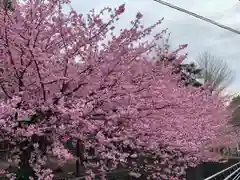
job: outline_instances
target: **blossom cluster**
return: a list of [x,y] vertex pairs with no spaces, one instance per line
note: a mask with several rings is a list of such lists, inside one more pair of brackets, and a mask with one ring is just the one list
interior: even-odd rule
[[[164,34],[157,34],[152,41],[145,41],[146,37],[152,35],[152,30],[161,24],[161,20],[149,27],[144,27],[140,22],[143,17],[142,13],[137,14],[132,26],[128,29],[123,29],[118,36],[114,36],[114,24],[125,10],[125,4],[113,9],[107,6],[97,14],[93,9],[86,18],[72,9],[68,14],[64,14],[62,9],[63,5],[69,5],[70,1],[50,0],[45,1],[33,0],[27,0],[15,5],[14,11],[0,10],[0,124],[1,140],[8,141],[19,155],[20,160],[18,165],[27,164],[32,167],[39,180],[53,178],[52,170],[45,168],[48,153],[64,161],[74,156],[63,146],[62,139],[67,136],[79,140],[83,146],[82,153],[83,158],[81,164],[85,166],[90,178],[100,171],[103,176],[106,171],[116,168],[121,164],[126,166],[127,162],[131,160],[131,169],[138,171],[138,164],[135,160],[138,156],[154,158],[154,166],[144,166],[143,171],[150,172],[149,176],[158,179],[167,179],[171,176],[178,177],[184,175],[184,168],[195,165],[210,158],[217,159],[206,149],[214,143],[233,142],[234,136],[230,133],[231,129],[227,124],[229,114],[225,108],[225,98],[217,94],[211,95],[201,88],[185,87],[179,81],[179,75],[172,73],[175,66],[182,62],[186,56],[179,51],[187,46],[180,46],[174,55],[175,61],[166,64],[158,61],[159,56],[151,57],[157,42]],[[157,54],[162,54],[166,60],[172,54],[159,48]],[[102,16],[109,13],[109,18],[106,23]]]

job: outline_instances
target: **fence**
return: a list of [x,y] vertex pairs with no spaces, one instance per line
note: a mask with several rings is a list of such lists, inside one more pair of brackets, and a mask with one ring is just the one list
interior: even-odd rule
[[240,179],[240,162],[239,162],[235,164],[215,174],[203,180],[236,180]]

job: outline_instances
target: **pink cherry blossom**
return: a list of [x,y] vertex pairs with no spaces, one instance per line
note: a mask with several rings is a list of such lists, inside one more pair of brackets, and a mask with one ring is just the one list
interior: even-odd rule
[[[145,165],[141,171],[149,173],[149,178],[161,179],[170,179],[170,176],[179,177],[183,175],[187,166],[194,166],[210,159],[217,160],[218,154],[209,152],[209,149],[221,145],[232,145],[239,136],[228,123],[230,114],[226,108],[227,98],[216,94],[210,95],[207,90],[211,87],[207,85],[203,88],[185,87],[180,80],[180,75],[172,73],[175,67],[186,58],[179,52],[188,46],[183,45],[173,52],[164,51],[159,48],[154,56],[157,41],[143,41],[147,37],[152,35],[153,30],[161,24],[162,19],[149,27],[143,28],[138,20],[143,16],[138,13],[132,27],[121,30],[119,35],[112,35],[114,24],[125,10],[125,4],[113,9],[106,7],[98,13],[93,10],[86,17],[72,9],[69,14],[63,14],[61,7],[67,4],[71,1],[49,0],[42,2],[38,0],[27,0],[15,5],[15,9],[12,13],[0,8],[0,57],[0,124],[1,140],[6,141],[13,147],[11,152],[13,161],[20,164],[25,157],[39,179],[53,179],[53,172],[45,166],[49,155],[57,157],[61,163],[74,158],[70,151],[64,148],[63,142],[70,138],[77,139],[81,147],[81,161],[89,173],[88,179],[94,178],[94,174],[100,173],[103,179],[108,170],[116,169],[120,164],[128,165],[131,170],[139,175],[137,159],[143,157],[147,157],[144,161]],[[22,156],[22,149],[34,147],[30,155]],[[107,22],[103,17],[105,13],[109,14]],[[156,37],[164,38],[164,31]],[[148,165],[149,157],[154,165]],[[171,57],[176,59],[166,63]],[[8,177],[15,177],[12,173]]]

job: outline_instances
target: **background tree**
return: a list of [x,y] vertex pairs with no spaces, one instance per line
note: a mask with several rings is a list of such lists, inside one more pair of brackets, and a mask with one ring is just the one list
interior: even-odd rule
[[231,102],[230,103],[228,108],[232,111],[232,116],[231,120],[230,124],[231,123],[235,126],[239,127],[240,125],[240,95],[236,95],[238,96],[233,97]]
[[[196,64],[193,62],[189,63],[185,63],[183,60],[183,62],[179,64],[179,63],[175,65],[175,70],[174,68],[173,73],[178,74],[181,76],[180,81],[186,86],[201,87],[203,84],[196,79],[200,77],[202,73],[202,69],[198,68]],[[170,34],[170,32],[167,37],[163,40],[162,45],[158,45],[156,48],[157,53],[158,52],[161,52],[162,48],[164,50],[165,54],[168,54],[168,52],[172,52],[168,55],[168,57],[166,60],[164,53],[158,54],[158,59],[160,62],[167,63],[174,63],[177,59],[177,55],[178,51],[182,49],[183,47],[186,48],[187,46],[186,44],[181,47],[176,51],[172,50],[173,51],[169,50],[172,49],[170,43],[169,45]],[[187,55],[186,53],[185,57],[185,59]],[[168,62],[165,61],[167,60]]]
[[14,4],[17,3],[17,0],[0,0],[0,7],[1,7],[5,9],[7,9],[13,11],[14,9]]
[[200,77],[201,78],[204,80],[204,84],[205,83],[209,82],[212,83],[212,87],[211,91],[217,90],[220,91],[224,90],[227,87],[233,82],[234,78],[234,74],[232,70],[229,67],[226,61],[220,59],[213,55],[209,52],[206,51],[206,52],[201,53],[199,57],[197,58],[196,62],[200,69],[202,69],[202,73]]
[[203,84],[198,81],[197,78],[201,75],[202,69],[196,68],[198,67],[194,64],[196,63],[188,63],[190,64],[182,63],[184,64],[179,64],[176,68],[175,73],[181,73],[181,79],[184,83],[186,86],[201,87]]

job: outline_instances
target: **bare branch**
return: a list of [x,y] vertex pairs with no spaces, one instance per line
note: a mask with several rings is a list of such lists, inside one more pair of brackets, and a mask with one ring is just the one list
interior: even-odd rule
[[199,57],[196,59],[197,63],[200,69],[202,69],[202,73],[200,78],[203,78],[204,82],[204,83],[211,82],[213,83],[212,91],[216,90],[220,90],[221,91],[228,87],[233,81],[234,79],[234,73],[229,67],[227,63],[227,62],[217,58],[217,57],[206,51],[202,53],[201,53]]
[[0,86],[5,95],[10,99],[12,99],[12,98],[8,93],[4,87],[5,86],[1,83],[0,82]]

